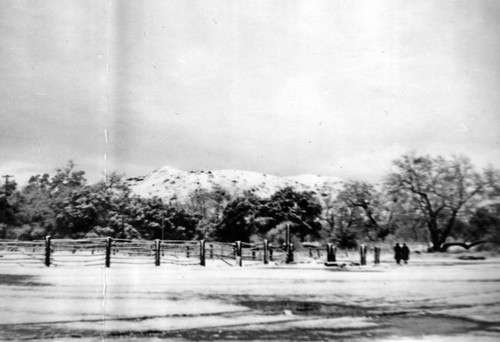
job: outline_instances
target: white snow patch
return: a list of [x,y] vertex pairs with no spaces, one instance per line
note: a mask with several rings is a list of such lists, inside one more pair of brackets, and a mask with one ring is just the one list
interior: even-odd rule
[[167,202],[176,201],[181,204],[189,201],[189,196],[197,190],[211,192],[218,188],[224,189],[233,196],[238,196],[248,191],[261,198],[265,198],[286,187],[291,187],[298,191],[310,191],[315,192],[319,195],[324,193],[335,194],[342,189],[343,183],[342,179],[336,177],[312,175],[311,174],[287,177],[282,177],[249,171],[232,170],[198,171],[187,171],[179,170],[170,166],[165,166],[142,178],[129,180],[132,192],[142,197],[160,197]]

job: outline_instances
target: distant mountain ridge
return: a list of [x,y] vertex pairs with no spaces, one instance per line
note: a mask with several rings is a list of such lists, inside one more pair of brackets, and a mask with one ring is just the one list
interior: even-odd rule
[[261,198],[268,198],[277,191],[286,187],[291,187],[298,191],[313,191],[319,196],[329,196],[337,192],[342,188],[343,180],[337,177],[313,175],[309,174],[287,177],[282,177],[249,171],[229,170],[199,171],[183,171],[170,166],[165,166],[146,176],[128,179],[128,183],[133,193],[145,198],[158,197],[167,202],[176,201],[180,203],[186,203],[189,199],[190,194],[194,193],[197,189],[209,192],[222,188],[233,196],[242,195],[245,191],[249,191]]

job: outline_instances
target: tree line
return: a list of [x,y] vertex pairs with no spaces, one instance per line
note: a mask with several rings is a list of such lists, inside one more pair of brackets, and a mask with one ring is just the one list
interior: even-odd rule
[[142,198],[133,194],[125,178],[115,173],[107,176],[105,180],[92,184],[87,183],[84,171],[77,169],[71,160],[65,167],[56,170],[54,175],[33,175],[25,186],[19,189],[14,181],[4,182],[0,196],[0,239],[43,239],[47,234],[57,238],[75,238],[108,237],[132,239],[163,239],[178,240],[209,239],[223,241],[259,241],[266,239],[278,243],[283,242],[285,225],[290,225],[294,240],[298,243],[309,241],[333,242],[342,247],[354,247],[361,242],[380,242],[391,238],[427,242],[433,251],[442,251],[452,244],[460,244],[467,248],[485,241],[500,246],[500,171],[491,167],[478,172],[468,158],[461,156],[450,157],[422,155],[412,151],[395,160],[390,171],[380,185],[356,180],[346,181],[340,190],[324,187],[319,192],[311,191],[299,192],[290,187],[279,190],[268,198],[260,198],[248,191],[236,197],[219,186],[210,191],[198,189],[191,193],[186,203],[166,202],[159,198]]

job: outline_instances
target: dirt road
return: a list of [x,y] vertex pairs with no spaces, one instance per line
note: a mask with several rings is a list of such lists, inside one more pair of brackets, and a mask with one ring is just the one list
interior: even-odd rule
[[482,261],[415,262],[404,266],[388,264],[361,267],[329,268],[317,263],[282,266],[275,265],[238,268],[218,265],[198,266],[126,266],[109,268],[93,267],[30,268],[22,267],[0,267],[0,340],[100,341],[154,341],[162,339],[181,341],[227,341],[240,340],[295,341],[469,341],[475,339],[486,341],[500,341],[500,259]]

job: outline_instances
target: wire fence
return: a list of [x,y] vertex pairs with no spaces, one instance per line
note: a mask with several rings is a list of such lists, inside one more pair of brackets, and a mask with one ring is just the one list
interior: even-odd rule
[[235,243],[221,242],[208,242],[207,245],[208,247],[206,256],[208,260],[214,261],[221,261],[228,265],[234,265],[236,261],[237,255],[237,251]]
[[192,241],[170,240],[164,240],[160,242],[160,262],[164,264],[187,265],[194,265],[201,264],[203,259],[201,241]]
[[[198,265],[205,266],[209,263],[232,266],[248,266],[272,263],[289,263],[294,262],[297,255],[301,258],[308,254],[309,259],[324,259],[328,263],[333,264],[337,262],[335,248],[331,243],[323,248],[308,248],[296,253],[293,244],[272,245],[265,240],[261,243],[231,242],[168,240],[138,240],[105,238],[85,239],[52,239],[48,237],[44,240],[26,241],[0,240],[0,265],[8,265],[65,266],[69,265],[87,266],[136,265]],[[362,245],[359,250],[359,261],[360,265],[366,265],[367,247]],[[375,263],[380,263],[380,248],[375,247],[374,251]]]
[[45,241],[20,241],[0,240],[0,262],[3,264],[12,264],[35,265],[43,265],[46,253],[45,250]]
[[50,250],[45,251],[46,254],[44,259],[46,266],[50,265],[59,266],[70,265],[95,266],[104,264],[106,249],[105,239],[84,239],[78,240],[63,239],[59,240],[51,240],[51,244],[47,245],[47,241],[43,242]]

